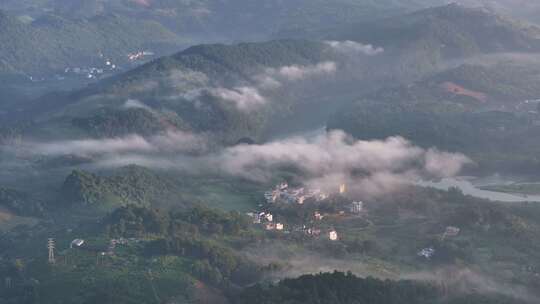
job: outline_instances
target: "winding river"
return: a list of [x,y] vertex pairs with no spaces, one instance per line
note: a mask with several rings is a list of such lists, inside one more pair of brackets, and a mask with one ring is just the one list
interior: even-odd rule
[[481,198],[504,202],[522,202],[526,201],[531,202],[540,202],[540,195],[528,195],[516,193],[507,193],[485,190],[478,188],[485,185],[480,180],[473,177],[456,177],[454,178],[446,178],[436,182],[426,181],[417,182],[420,185],[433,187],[439,189],[446,190],[452,187],[458,188],[465,194]]

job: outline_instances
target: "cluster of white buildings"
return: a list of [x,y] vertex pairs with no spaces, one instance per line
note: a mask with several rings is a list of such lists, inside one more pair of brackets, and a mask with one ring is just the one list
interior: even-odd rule
[[427,259],[431,259],[434,255],[435,253],[435,249],[433,247],[429,247],[421,250],[416,254],[420,257],[422,257]]
[[363,206],[363,202],[359,201],[355,201],[354,203],[353,201],[349,207],[349,209],[350,213],[355,214],[361,214],[364,210]]
[[313,199],[317,201],[320,201],[328,198],[328,194],[324,193],[319,189],[308,189],[304,187],[296,188],[289,187],[289,185],[285,182],[276,186],[274,190],[268,191],[264,194],[267,203],[287,203],[291,204],[295,203],[299,204],[303,204],[306,200]]
[[264,212],[252,213],[254,212],[250,212],[246,214],[251,218],[252,218],[254,224],[260,224],[266,222],[273,222],[273,215],[270,213]]
[[285,227],[284,223],[274,222],[274,218],[272,214],[268,212],[263,212],[255,213],[251,212],[246,214],[252,218],[254,224],[260,224],[264,225],[265,229],[270,231],[271,230],[283,231]]
[[[295,188],[290,186],[285,181],[273,187],[275,188],[264,193],[264,196],[267,204],[297,204],[301,205],[308,201],[313,201],[318,202],[326,199],[330,196],[320,189],[311,189],[304,187]],[[262,224],[266,230],[274,230],[288,232],[285,228],[285,224],[274,222],[272,214],[264,212],[247,214],[253,219],[253,224]],[[305,226],[289,227],[289,230],[302,233],[312,237],[318,237],[325,235],[329,240],[334,241],[339,240],[338,233],[333,229],[323,231],[311,225]],[[345,211],[339,213],[344,215],[347,210],[350,214],[358,215],[364,213],[364,206],[362,201],[355,201],[346,207]],[[314,221],[321,221],[325,216],[316,210],[313,215]],[[337,190],[341,194],[346,193],[347,189],[345,184],[341,184]]]
[[110,72],[117,70],[118,66],[110,59],[107,59],[104,55],[100,53],[99,56],[103,61],[103,66],[99,67],[68,67],[64,69],[64,74],[74,74],[78,76],[82,76],[89,79],[95,79],[104,74]]
[[84,68],[77,67],[73,68],[65,68],[64,71],[65,74],[74,74],[86,77],[86,78],[91,79],[96,78],[105,73],[105,70],[101,68],[97,68],[93,67],[89,68]]
[[144,57],[150,56],[154,56],[154,53],[150,51],[136,51],[138,52],[130,53],[127,56],[130,61],[135,61],[144,59]]

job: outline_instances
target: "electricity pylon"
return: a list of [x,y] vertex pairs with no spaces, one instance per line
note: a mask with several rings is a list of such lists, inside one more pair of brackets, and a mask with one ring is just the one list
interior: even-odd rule
[[55,242],[53,238],[49,238],[47,243],[48,253],[48,261],[50,264],[54,264],[55,262],[54,249],[55,251]]

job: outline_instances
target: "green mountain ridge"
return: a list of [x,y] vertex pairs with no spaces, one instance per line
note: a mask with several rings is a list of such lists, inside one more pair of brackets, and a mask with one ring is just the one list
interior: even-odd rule
[[51,73],[62,71],[66,68],[93,66],[104,66],[107,59],[119,65],[128,63],[128,53],[148,48],[160,48],[155,52],[160,52],[164,49],[174,49],[182,45],[182,40],[175,34],[156,22],[148,21],[131,20],[117,15],[105,15],[93,17],[89,19],[70,19],[54,15],[46,15],[29,24],[24,23],[2,11],[0,15],[0,39],[5,42],[0,46],[0,74],[45,75]]
[[540,51],[540,28],[533,25],[525,24],[483,9],[471,8],[455,4],[445,6],[430,8],[407,14],[371,22],[364,22],[349,26],[331,28],[317,35],[317,38],[336,40],[351,40],[384,48],[388,59],[394,67],[393,73],[409,75],[423,76],[448,60],[461,59],[483,54],[507,52],[528,52],[532,53]]
[[[160,58],[126,73],[115,76],[81,90],[65,94],[47,96],[27,106],[42,123],[58,122],[64,126],[74,119],[103,124],[93,126],[102,134],[86,129],[80,130],[98,137],[115,133],[108,129],[113,125],[122,130],[141,130],[130,123],[144,122],[157,131],[167,128],[167,124],[160,125],[158,116],[152,121],[140,116],[132,116],[133,120],[120,119],[122,115],[119,111],[128,98],[137,100],[158,111],[166,109],[169,116],[164,120],[181,129],[216,134],[227,142],[233,143],[244,137],[259,138],[275,114],[286,117],[292,113],[305,111],[292,109],[299,103],[298,98],[284,95],[275,98],[279,101],[249,113],[238,111],[233,105],[208,94],[208,89],[220,87],[231,89],[255,86],[255,76],[269,68],[294,65],[299,66],[313,65],[325,61],[342,61],[335,53],[329,52],[329,46],[321,42],[302,40],[277,40],[267,42],[243,43],[230,45],[218,44],[194,46],[173,55]],[[459,60],[486,53],[513,52],[531,52],[540,50],[540,42],[537,38],[538,28],[521,26],[515,22],[484,10],[467,8],[453,4],[447,6],[432,8],[409,14],[354,26],[349,32],[336,30],[332,37],[336,39],[351,39],[383,47],[386,52],[357,67],[366,74],[373,71],[381,77],[380,81],[407,83],[418,78],[423,78],[444,66],[448,60]],[[364,95],[350,83],[353,87],[337,89],[345,95]],[[511,95],[516,97],[516,92],[502,92],[502,87],[497,94],[499,99]],[[519,96],[528,96],[536,93],[532,85]],[[195,102],[192,98],[192,94],[198,95]],[[499,77],[504,80],[503,73],[498,73]],[[512,42],[507,44],[501,42],[507,40]]]
[[536,85],[540,68],[537,64],[517,63],[501,63],[489,66],[470,64],[463,65],[443,71],[412,84],[385,88],[363,97],[339,111],[329,120],[328,127],[332,129],[341,129],[361,139],[379,139],[397,135],[402,136],[421,146],[463,152],[476,162],[476,173],[503,170],[517,174],[533,174],[540,164],[536,160],[536,155],[540,148],[537,144],[539,115],[537,100],[540,93]]
[[[137,130],[141,128],[129,124],[145,121],[150,125],[157,125],[158,131],[174,125],[181,128],[201,132],[211,132],[225,137],[227,141],[235,142],[242,137],[258,137],[270,116],[281,111],[286,111],[291,101],[283,100],[250,112],[239,111],[231,102],[222,101],[203,91],[197,103],[187,97],[190,92],[221,87],[253,86],[255,81],[254,76],[268,68],[293,65],[302,66],[310,66],[331,58],[331,54],[326,52],[327,48],[323,43],[300,40],[281,40],[258,43],[244,43],[232,45],[217,44],[196,46],[171,56],[160,58],[126,73],[102,81],[85,89],[65,94],[46,96],[29,105],[26,114],[35,113],[34,118],[46,123],[57,120],[92,121],[93,128],[106,131],[97,136],[109,134],[105,126],[113,126],[117,129]],[[124,109],[123,104],[130,99],[137,100],[150,106],[159,113],[148,114],[142,109]],[[121,119],[124,111],[131,111],[133,119]],[[169,123],[161,124],[165,118]],[[160,109],[166,109],[166,115]]]

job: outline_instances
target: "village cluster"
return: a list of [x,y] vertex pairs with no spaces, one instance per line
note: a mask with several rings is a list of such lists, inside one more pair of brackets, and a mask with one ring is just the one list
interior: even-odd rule
[[111,72],[117,69],[118,67],[111,59],[107,59],[103,54],[99,54],[99,56],[103,61],[104,66],[100,67],[83,67],[65,68],[64,74],[72,74],[84,77],[90,79],[95,79],[107,72]]
[[[120,67],[110,59],[109,59],[104,55],[100,52],[99,57],[102,61],[103,60],[102,64],[98,64],[99,67],[66,67],[63,72],[63,74],[58,74],[53,77],[57,80],[65,80],[67,77],[72,76],[85,78],[89,80],[93,80],[101,78],[103,75],[117,71]],[[154,52],[146,50],[142,51],[138,51],[127,54],[127,58],[129,62],[135,63],[143,60],[148,57],[154,56],[156,54]],[[28,75],[28,79],[33,82],[47,81],[47,79],[43,77],[29,76]]]
[[[327,199],[330,195],[319,189],[311,189],[304,187],[294,188],[284,182],[275,186],[273,190],[267,191],[264,195],[267,204],[261,204],[262,209],[257,212],[250,212],[246,214],[252,219],[253,224],[262,226],[265,230],[278,232],[286,234],[297,233],[316,238],[323,237],[331,241],[338,241],[340,237],[336,229],[329,227],[323,228],[321,221],[327,216],[337,215],[335,214],[324,214],[318,211],[314,211],[310,220],[302,224],[290,225],[280,221],[276,220],[276,216],[270,212],[268,207],[273,204],[277,204],[302,205],[308,202],[317,202]],[[140,240],[135,238],[125,238],[111,239],[107,247],[102,247],[86,246],[85,240],[76,238],[70,244],[70,249],[80,249],[94,252],[99,256],[111,256],[115,255],[115,250],[118,245],[125,245],[140,242]],[[360,201],[353,201],[342,210],[338,212],[338,216],[365,216],[364,204]],[[461,233],[460,227],[448,226],[440,236],[441,241],[447,238],[456,237]],[[418,256],[429,260],[436,254],[436,249],[432,246],[421,249],[417,254]],[[49,248],[50,252],[50,263],[54,263],[54,241],[50,240]],[[347,186],[343,184],[339,186],[338,193],[345,194]]]
[[288,183],[284,182],[276,186],[273,190],[265,192],[264,197],[265,195],[266,202],[270,204],[275,203],[291,203],[303,204],[306,200],[310,199],[314,199],[316,201],[321,201],[328,198],[328,194],[324,193],[319,189],[308,189],[304,187],[296,188],[289,187]]
[[[321,221],[325,216],[318,211],[314,211],[311,222],[299,225],[288,227],[285,224],[275,220],[274,215],[266,211],[246,213],[253,219],[253,224],[262,225],[267,231],[278,231],[287,234],[292,232],[297,233],[301,233],[313,237],[320,237],[324,234],[330,241],[335,241],[339,240],[338,232],[334,229],[330,229],[322,230],[317,223]],[[305,187],[290,187],[287,182],[282,182],[269,191],[264,194],[266,206],[276,204],[302,205],[309,201],[321,202],[330,196],[320,189],[312,189]],[[347,209],[350,214],[359,215],[363,213],[363,202],[351,202]],[[346,184],[339,185],[339,193],[343,195],[346,191]],[[345,211],[340,211],[341,216],[345,214]]]
[[[96,67],[84,68],[76,67],[74,68],[65,68],[64,71],[65,74],[72,74],[85,77],[85,78],[92,79],[96,78],[105,73],[105,70],[102,68],[94,68]],[[111,69],[116,69],[116,65],[111,65]]]
[[[265,204],[262,204],[263,210],[256,212],[251,212],[247,214],[253,219],[253,224],[260,225],[267,231],[277,231],[285,234],[294,233],[301,233],[313,237],[324,237],[332,241],[336,241],[340,239],[337,231],[332,228],[322,229],[320,223],[326,215],[318,211],[314,212],[310,221],[301,225],[288,225],[277,220],[275,215],[268,211],[269,208],[263,209],[266,207],[277,204],[300,205],[309,202],[319,202],[327,199],[330,195],[319,189],[312,189],[305,187],[290,187],[287,182],[282,182],[270,190],[264,193]],[[341,211],[339,211],[339,215],[365,215],[363,202],[359,201],[354,201],[349,204]],[[457,237],[461,232],[460,228],[452,226],[448,226],[440,236],[441,240],[445,240],[446,238]],[[430,260],[436,253],[435,247],[426,247],[418,251],[417,256]],[[345,194],[347,190],[347,185],[341,184],[337,192],[340,194]]]

